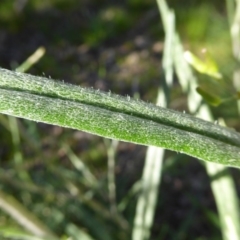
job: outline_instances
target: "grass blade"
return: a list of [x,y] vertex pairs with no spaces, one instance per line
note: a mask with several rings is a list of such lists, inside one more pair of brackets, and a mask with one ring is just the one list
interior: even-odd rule
[[7,213],[27,230],[37,236],[41,237],[45,237],[46,239],[50,239],[54,240],[55,239],[59,239],[46,227],[48,226],[43,225],[34,215],[22,206],[17,200],[1,191],[0,192],[0,208],[6,212]]
[[110,211],[113,216],[114,216],[118,215],[118,211],[116,201],[116,194],[115,167],[115,157],[118,144],[118,141],[114,140],[104,139],[104,142],[107,150],[108,160],[108,171],[107,175],[108,183],[108,190],[110,207]]
[[[161,179],[162,167],[164,156],[164,149],[150,146],[147,150],[143,173],[141,180],[141,192],[138,199],[137,204],[132,237],[133,240],[140,240],[149,239],[150,235],[150,231],[153,223],[154,216],[157,200],[158,195],[158,191]],[[169,100],[169,93],[172,85],[173,79],[173,72],[172,45],[175,29],[174,16],[171,12],[166,16],[167,18],[166,24],[168,25],[166,33],[165,42],[163,61],[163,68],[166,76],[162,80],[162,86],[159,90],[157,100],[157,105],[162,105],[163,107],[167,107]]]

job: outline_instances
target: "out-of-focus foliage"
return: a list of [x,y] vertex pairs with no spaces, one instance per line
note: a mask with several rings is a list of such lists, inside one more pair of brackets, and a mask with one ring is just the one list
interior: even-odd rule
[[[15,69],[23,62],[40,46],[45,46],[46,52],[42,59],[29,70],[32,74],[51,76],[84,86],[91,86],[98,89],[109,90],[125,95],[137,96],[147,101],[155,101],[159,84],[163,75],[161,65],[164,35],[163,28],[155,1],[127,0],[123,1],[97,0],[51,0],[47,1],[37,0],[0,0],[0,63],[2,67]],[[139,191],[137,181],[141,175],[146,148],[119,142],[115,155],[115,165],[112,170],[116,178],[116,199],[110,197],[109,190],[108,145],[100,138],[72,130],[19,120],[15,121],[0,115],[0,190],[17,201],[27,210],[37,218],[61,239],[76,238],[81,235],[82,239],[129,239],[135,214],[136,201]],[[152,239],[220,239],[219,220],[216,214],[215,205],[204,168],[196,161],[181,155],[177,156],[167,153],[162,175],[163,175],[157,207],[151,233]],[[186,49],[199,56],[202,50],[207,48],[223,76],[222,80],[227,87],[227,95],[237,90],[232,87],[232,73],[239,65],[232,57],[231,43],[225,5],[225,1],[181,1],[173,0],[168,3],[176,11],[176,26]],[[12,236],[14,232],[26,237],[30,234],[7,214],[0,210],[0,234],[11,239],[20,239]],[[223,116],[229,126],[240,129],[235,101],[229,101],[213,109],[215,119]],[[187,110],[186,100],[179,86],[174,81],[170,98],[170,109]],[[199,85],[208,91],[210,85],[217,94],[226,94],[209,76],[199,74]]]

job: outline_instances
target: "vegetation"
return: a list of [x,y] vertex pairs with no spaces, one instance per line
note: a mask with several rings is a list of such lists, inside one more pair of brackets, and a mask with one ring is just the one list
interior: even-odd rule
[[[238,24],[238,11],[240,4],[229,0],[217,10],[212,4],[199,1],[198,6],[178,7],[177,1],[172,1],[171,6],[176,9],[176,15],[163,0],[158,0],[156,4],[130,0],[114,6],[107,1],[82,3],[75,1],[51,1],[47,4],[42,1],[1,2],[0,20],[4,27],[3,44],[8,49],[14,46],[12,53],[4,50],[0,72],[0,112],[8,115],[0,115],[1,141],[1,169],[0,210],[2,214],[0,221],[0,235],[5,239],[218,239],[240,239],[239,203],[236,189],[238,170],[230,170],[226,166],[238,167],[240,158],[240,134],[229,128],[239,129],[238,115],[239,111],[238,60],[239,33],[234,30]],[[42,75],[42,72],[55,78],[70,79],[73,85],[33,75]],[[165,151],[159,146],[208,161],[198,161],[183,154]],[[114,139],[110,140],[62,127],[72,128]],[[58,125],[53,126],[16,118],[12,116]],[[155,96],[160,107],[138,100],[153,101]],[[147,145],[147,149],[142,146],[120,142],[118,140]],[[185,43],[190,51],[184,50],[178,32]],[[220,35],[222,40],[216,45],[213,39]],[[25,62],[24,57],[38,48]],[[33,28],[41,18],[39,29]],[[111,92],[132,96],[121,97]],[[160,14],[162,24],[156,24]],[[16,72],[3,69],[12,67]],[[33,76],[20,72],[30,71]],[[197,55],[201,48],[203,56]],[[231,38],[226,34],[226,30],[231,33]],[[27,32],[33,32],[29,38]],[[191,115],[184,113],[186,109]],[[231,58],[231,44],[233,48]]]

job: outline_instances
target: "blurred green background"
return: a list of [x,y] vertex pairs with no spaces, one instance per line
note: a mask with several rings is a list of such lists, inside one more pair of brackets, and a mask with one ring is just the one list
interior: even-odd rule
[[[41,75],[86,87],[91,87],[133,97],[138,97],[146,101],[155,102],[158,88],[162,78],[162,60],[164,33],[156,2],[151,0],[127,0],[121,1],[103,0],[0,0],[0,67],[14,70],[42,45],[46,50],[45,55],[28,72],[35,75]],[[101,240],[116,239],[131,239],[131,234],[138,191],[134,189],[135,183],[140,179],[146,152],[146,147],[121,142],[116,146],[114,171],[116,179],[116,198],[113,203],[108,194],[109,150],[114,148],[108,140],[78,131],[8,117],[0,114],[0,191],[8,196],[12,196],[61,239],[78,239],[73,237],[84,233],[88,235],[79,239],[97,239]],[[157,207],[151,233],[151,239],[221,239],[221,234],[214,200],[209,184],[209,179],[201,162],[183,155],[167,152],[159,193]],[[185,48],[201,58],[202,50],[206,49],[217,64],[223,75],[227,90],[220,87],[213,90],[227,97],[231,96],[233,89],[231,85],[232,73],[239,65],[232,56],[231,42],[225,1],[188,0],[184,1],[172,0],[167,2],[176,12],[176,28],[179,33]],[[0,233],[1,239],[27,239],[22,237],[27,231],[0,208]],[[228,126],[240,130],[240,125],[236,102],[231,101],[212,108],[215,119],[224,118]],[[181,111],[187,111],[186,97],[176,81],[172,89],[170,108]],[[201,84],[208,87],[210,83],[209,77],[197,73]],[[239,194],[240,181],[237,170],[232,170]],[[116,204],[118,211],[111,210]],[[14,238],[13,233],[19,236]]]

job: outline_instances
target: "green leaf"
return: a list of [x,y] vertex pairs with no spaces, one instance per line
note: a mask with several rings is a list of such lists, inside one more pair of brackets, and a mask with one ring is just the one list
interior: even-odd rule
[[210,104],[214,106],[217,106],[221,104],[222,102],[222,100],[218,97],[214,95],[200,87],[196,87],[198,88],[196,89],[199,94]]
[[18,117],[80,130],[109,138],[145,145],[149,145],[161,147],[190,155],[200,159],[219,163],[231,166],[240,166],[240,134],[234,131],[182,113],[168,109],[163,108],[137,100],[131,100],[130,97],[125,98],[114,94],[101,92],[97,90],[83,88],[44,78],[7,70],[0,68],[0,113],[11,115]]
[[184,54],[184,56],[187,62],[192,65],[193,68],[199,72],[210,76],[216,79],[221,79],[222,77],[221,73],[219,73],[217,65],[215,61],[208,55],[206,57],[205,61],[203,61],[196,56],[192,53],[190,51],[186,51]]

